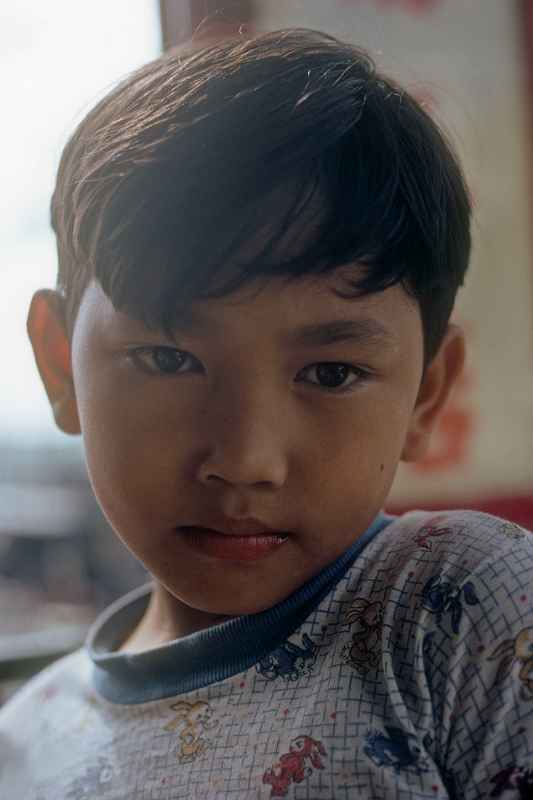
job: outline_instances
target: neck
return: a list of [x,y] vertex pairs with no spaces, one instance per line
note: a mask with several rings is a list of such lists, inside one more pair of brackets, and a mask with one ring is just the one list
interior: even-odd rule
[[164,586],[156,582],[146,610],[141,620],[118,649],[119,651],[136,652],[141,652],[154,648],[199,631],[221,623],[231,618],[230,616],[214,614],[188,606],[168,592]]

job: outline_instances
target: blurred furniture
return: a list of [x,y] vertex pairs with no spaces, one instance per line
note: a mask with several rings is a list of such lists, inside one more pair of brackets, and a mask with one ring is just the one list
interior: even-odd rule
[[110,529],[93,496],[86,472],[81,447],[65,449],[36,448],[29,450],[0,441],[0,704],[26,679],[58,658],[80,647],[94,618],[110,602],[146,580],[146,571],[121,543]]

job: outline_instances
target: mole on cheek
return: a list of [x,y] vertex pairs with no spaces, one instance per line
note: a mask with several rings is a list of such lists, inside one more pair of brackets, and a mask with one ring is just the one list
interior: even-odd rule
[[380,467],[380,472],[383,472],[384,470],[384,464],[381,464]]

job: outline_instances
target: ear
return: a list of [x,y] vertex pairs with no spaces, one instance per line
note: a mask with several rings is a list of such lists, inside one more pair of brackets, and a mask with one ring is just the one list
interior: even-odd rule
[[423,458],[428,450],[431,434],[452,388],[461,374],[464,365],[466,352],[464,332],[458,325],[450,324],[437,353],[427,367],[423,376],[410,422],[409,427],[401,457],[404,462],[417,461]]
[[80,427],[73,381],[71,364],[70,343],[66,328],[64,316],[64,300],[59,293],[51,290],[39,290],[34,294],[30,306],[27,321],[27,329],[38,369],[52,408],[57,426],[66,434],[80,434]]

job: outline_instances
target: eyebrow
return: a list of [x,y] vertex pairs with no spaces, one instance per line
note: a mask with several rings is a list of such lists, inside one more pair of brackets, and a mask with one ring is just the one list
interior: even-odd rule
[[[395,334],[374,317],[365,317],[353,320],[334,320],[304,325],[289,331],[285,337],[288,345],[295,346],[326,346],[336,343],[352,341],[364,345],[380,344],[391,345],[396,341]],[[175,332],[180,333],[203,333],[216,332],[210,320],[196,313],[189,309],[181,318],[175,326]]]
[[290,332],[288,338],[290,344],[308,346],[323,346],[339,342],[352,341],[361,344],[393,344],[395,337],[392,332],[380,322],[374,318],[369,317],[355,320],[336,320],[302,326]]

